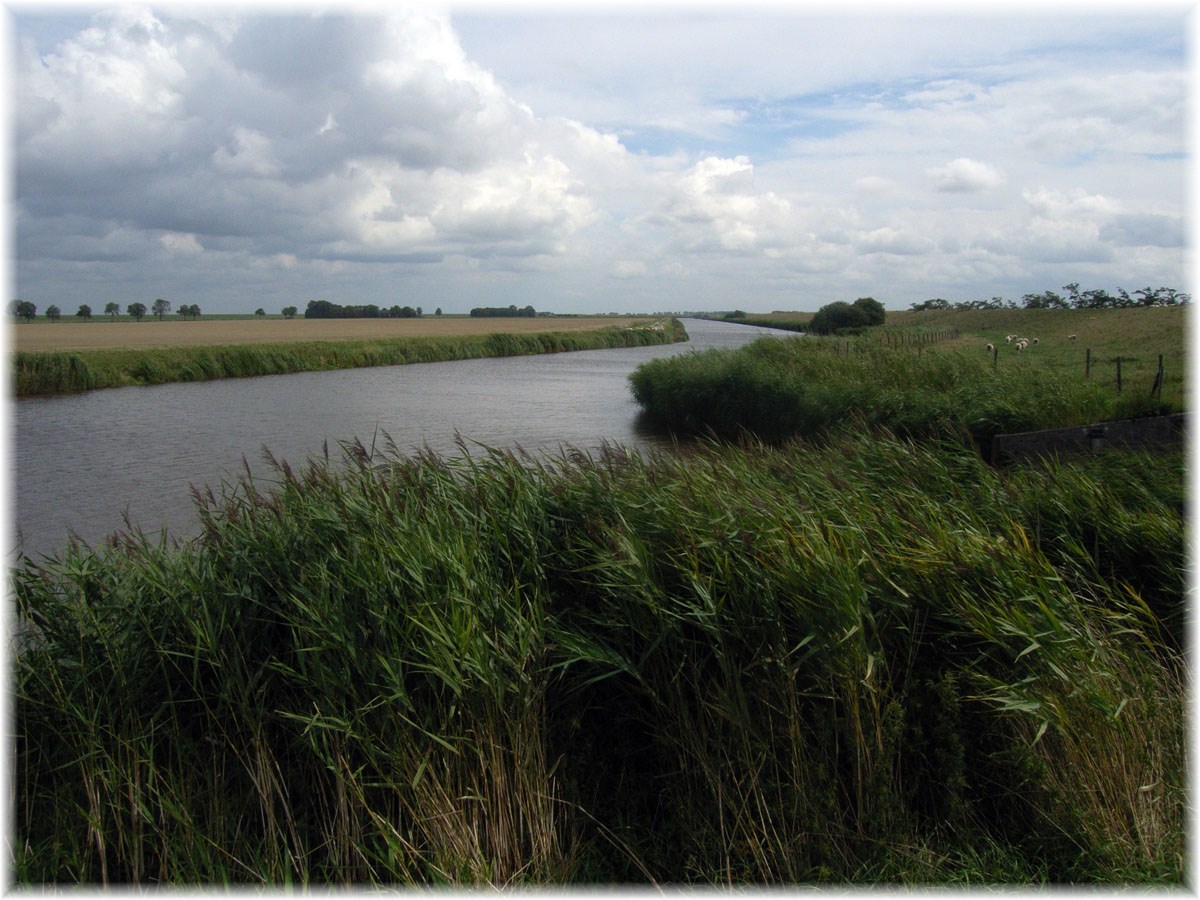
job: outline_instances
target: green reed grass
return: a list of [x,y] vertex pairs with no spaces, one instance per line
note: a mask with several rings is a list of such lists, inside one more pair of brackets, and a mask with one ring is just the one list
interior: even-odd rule
[[1118,394],[1105,384],[1040,364],[1032,358],[999,367],[983,354],[935,347],[919,353],[912,348],[888,346],[875,334],[854,338],[765,338],[737,350],[715,350],[645,363],[629,377],[635,398],[655,421],[673,430],[734,438],[746,432],[773,442],[795,436],[818,437],[854,418],[867,427],[881,426],[909,436],[965,435],[985,449],[996,434],[1067,426],[1170,410],[1171,406],[1141,393]]
[[824,445],[701,447],[682,455],[645,459],[617,448],[534,459],[498,452],[407,458],[348,444],[344,460],[322,458],[196,494],[202,535],[179,546],[125,532],[94,550],[76,545],[54,559],[22,560],[11,575],[22,633],[15,655],[15,864],[21,882],[411,884],[931,882],[1181,882],[1184,809],[1183,665],[1169,625],[1183,605],[1181,464],[1130,453],[1108,471],[1065,462],[992,470],[967,448],[841,431]]
[[13,384],[17,396],[45,395],[101,388],[264,375],[464,359],[656,345],[688,339],[682,324],[673,318],[662,323],[662,327],[605,328],[589,331],[478,335],[362,341],[323,341],[288,343],[101,350],[56,353],[17,351],[13,356]]

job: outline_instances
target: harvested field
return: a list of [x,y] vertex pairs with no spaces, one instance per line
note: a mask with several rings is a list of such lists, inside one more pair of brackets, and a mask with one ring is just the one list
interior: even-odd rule
[[512,333],[522,334],[590,330],[608,327],[624,327],[647,320],[643,317],[594,316],[521,318],[487,317],[431,317],[400,319],[232,319],[187,321],[171,320],[68,322],[22,323],[9,328],[11,350],[44,351],[220,345],[400,338],[415,338]]

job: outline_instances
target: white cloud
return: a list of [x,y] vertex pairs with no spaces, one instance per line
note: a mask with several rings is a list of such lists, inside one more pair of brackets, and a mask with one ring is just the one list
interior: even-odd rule
[[979,192],[999,187],[1004,181],[1003,175],[993,167],[985,163],[964,157],[960,157],[943,166],[937,167],[929,171],[938,191],[947,192]]
[[728,251],[748,252],[775,247],[789,242],[788,233],[793,223],[792,208],[788,201],[769,191],[757,192],[754,182],[754,167],[744,155],[733,158],[705,157],[680,176],[675,176],[666,201],[659,212],[648,217],[649,221],[669,227],[676,235],[680,245],[692,252]]
[[[168,25],[147,13],[107,16],[42,59],[26,53],[20,75],[22,167],[55,189],[40,192],[31,177],[18,188],[19,199],[31,212],[56,206],[117,216],[134,229],[199,232],[256,253],[356,259],[439,259],[445,256],[560,253],[564,239],[593,219],[594,202],[552,148],[591,156],[606,140],[583,126],[565,130],[537,119],[498,89],[491,76],[465,58],[446,19],[405,11],[376,23],[280,19],[263,54],[238,68],[235,50],[189,20]],[[341,48],[328,59],[308,50],[308,85],[287,80],[302,40],[316,34]],[[82,188],[79,163],[84,156],[89,179],[108,168],[110,189]],[[217,103],[213,94],[229,96],[229,104]]]
[[860,192],[871,194],[884,194],[893,191],[897,186],[895,180],[879,176],[871,175],[856,179],[853,183],[854,189]]
[[159,239],[165,248],[173,253],[192,255],[204,253],[204,248],[193,234],[165,233]]
[[1147,17],[1117,23],[1072,16],[1050,27],[1037,17],[882,20],[706,12],[694,15],[517,18],[501,13],[462,21],[412,7],[387,16],[192,14],[130,9],[102,13],[51,45],[39,46],[17,15],[15,118],[17,290],[63,303],[90,301],[99,282],[182,297],[198,285],[237,304],[247,291],[320,292],[347,302],[374,302],[397,282],[437,292],[447,310],[457,295],[477,303],[502,280],[513,295],[579,296],[580,309],[611,309],[606,276],[621,278],[621,302],[661,296],[665,281],[679,294],[755,309],[871,293],[896,306],[935,295],[1016,295],[1079,279],[1076,264],[1115,285],[1182,282],[1186,73],[1174,19]]
[[1051,220],[1069,219],[1090,221],[1116,213],[1119,207],[1114,201],[1102,195],[1090,194],[1082,188],[1075,188],[1068,190],[1043,188],[1024,190],[1021,196],[1038,217]]
[[936,244],[925,236],[892,227],[883,227],[859,235],[856,240],[859,250],[864,253],[883,253],[908,256],[923,255],[936,250]]

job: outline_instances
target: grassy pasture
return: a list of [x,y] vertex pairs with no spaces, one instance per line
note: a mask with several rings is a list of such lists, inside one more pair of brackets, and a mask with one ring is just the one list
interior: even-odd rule
[[[1122,389],[1147,391],[1154,381],[1161,353],[1165,375],[1163,398],[1181,404],[1186,393],[1187,359],[1186,352],[1192,307],[1188,306],[1086,310],[1037,309],[888,311],[886,326],[878,331],[928,332],[958,330],[959,338],[939,344],[939,349],[959,349],[984,355],[987,342],[1000,347],[998,365],[1018,364],[1084,377],[1088,350],[1092,351],[1090,378],[1115,387],[1117,358],[1121,359]],[[754,325],[772,321],[803,324],[812,319],[813,312],[778,312],[769,314],[750,314],[742,321]],[[1039,344],[1028,347],[1020,356],[1003,339],[1010,334],[1039,339]]]
[[[1187,369],[1187,339],[1190,328],[1191,306],[1095,310],[1057,310],[1053,309],[901,312],[888,314],[888,324],[903,328],[958,329],[961,337],[946,346],[982,352],[984,344],[992,342],[1011,358],[1016,355],[1011,346],[1003,343],[1007,334],[1039,339],[1039,343],[1024,350],[1021,358],[1054,370],[1084,374],[1087,352],[1091,349],[1092,378],[1115,384],[1116,359],[1121,358],[1122,382],[1147,391],[1158,366],[1158,355],[1162,353],[1165,373],[1164,395],[1183,401]],[[1078,339],[1068,340],[1073,333]]]

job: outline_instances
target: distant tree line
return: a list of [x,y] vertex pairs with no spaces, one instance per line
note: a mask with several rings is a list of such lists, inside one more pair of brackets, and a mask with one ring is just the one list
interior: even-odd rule
[[[10,313],[27,321],[31,321],[37,316],[37,306],[29,301],[17,299],[10,304]],[[148,311],[146,304],[139,302],[127,304],[125,312],[132,318],[140,322],[145,317]],[[178,314],[185,319],[199,319],[201,312],[198,304],[184,304],[177,309]],[[171,307],[170,302],[160,298],[154,301],[150,309],[161,321]],[[77,318],[86,321],[91,320],[93,313],[89,304],[81,304],[75,314]],[[120,313],[120,305],[111,301],[105,304],[104,313],[114,320]],[[51,304],[45,311],[46,318],[52,321],[60,320],[62,313],[57,305]]]
[[531,304],[519,309],[515,304],[507,307],[478,307],[470,310],[470,317],[535,317],[537,313]]
[[303,317],[310,319],[333,318],[415,318],[423,316],[423,309],[419,307],[393,305],[389,308],[382,308],[374,304],[358,305],[341,305],[323,300],[309,301]]
[[964,301],[953,303],[942,298],[935,298],[910,305],[912,310],[947,310],[1042,308],[1059,309],[1093,309],[1127,307],[1172,306],[1190,304],[1190,295],[1172,288],[1160,287],[1156,289],[1148,287],[1131,292],[1118,288],[1115,296],[1102,289],[1079,291],[1079,283],[1071,283],[1062,287],[1066,295],[1047,290],[1041,293],[1026,293],[1019,302],[996,297],[986,300]]

